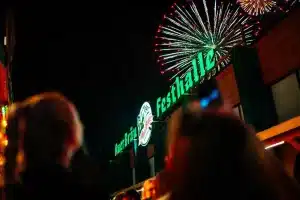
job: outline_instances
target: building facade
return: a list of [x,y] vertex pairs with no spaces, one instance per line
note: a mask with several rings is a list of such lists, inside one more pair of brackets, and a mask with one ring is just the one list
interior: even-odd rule
[[[222,96],[225,101],[233,106],[233,112],[255,128],[259,139],[265,143],[265,148],[274,152],[281,161],[290,175],[295,177],[300,182],[300,174],[299,170],[300,166],[300,61],[300,26],[296,26],[300,23],[300,8],[294,10],[265,36],[258,41],[254,47],[248,48],[238,47],[232,51],[232,64],[215,77],[216,79]],[[131,168],[134,169],[133,184],[140,182],[142,178],[136,181],[137,171],[144,171],[143,178],[154,176],[162,169],[164,161],[166,127],[166,123],[156,123],[153,127],[154,134],[148,146],[142,149],[139,156],[129,152],[125,157],[131,161]],[[144,185],[140,183],[130,188],[141,187]],[[139,161],[144,159],[144,163]]]
[[[221,92],[224,98],[231,102],[234,107],[235,112],[248,123],[252,124],[259,130],[258,137],[265,142],[267,148],[272,146],[275,153],[282,161],[287,170],[291,176],[295,176],[300,182],[298,175],[299,163],[298,153],[300,149],[298,136],[300,136],[299,127],[300,123],[299,119],[300,111],[300,43],[300,27],[295,24],[300,24],[300,10],[296,9],[284,20],[269,32],[267,36],[263,37],[257,44],[255,48],[257,54],[249,58],[249,51],[239,52],[237,56],[233,55],[233,65],[229,67],[217,77]],[[260,79],[260,83],[256,83],[249,74],[254,75],[252,63],[249,59],[255,60],[257,55],[258,62],[256,64],[259,68],[259,74],[255,76],[255,80]],[[264,124],[256,124],[254,119],[257,119]],[[251,68],[250,71],[244,67]],[[255,111],[261,113],[252,113]],[[243,83],[247,80],[247,84]],[[259,118],[263,116],[264,119]],[[261,92],[262,88],[264,93]]]

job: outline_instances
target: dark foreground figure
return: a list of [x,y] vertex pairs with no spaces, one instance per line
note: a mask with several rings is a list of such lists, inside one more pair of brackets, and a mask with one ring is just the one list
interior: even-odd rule
[[70,171],[70,163],[76,151],[82,146],[83,138],[82,125],[76,109],[74,105],[62,95],[55,93],[45,93],[43,94],[34,96],[12,107],[9,114],[7,132],[9,143],[5,153],[7,161],[5,167],[6,176],[5,177],[5,196],[6,200],[34,199],[70,199],[74,200],[79,199],[107,199],[101,192],[101,187],[97,191],[90,186],[86,186],[80,180],[76,179]]
[[[214,109],[216,108],[202,110],[200,106],[191,106],[186,109],[181,109],[177,110],[169,121],[168,134],[168,158],[166,164],[166,171],[170,179],[168,187],[169,200],[192,200],[196,199],[203,200],[227,199],[235,200],[300,200],[300,188],[296,181],[286,173],[280,162],[274,157],[270,151],[265,150],[263,145],[256,137],[254,132],[230,112],[223,108]],[[196,105],[200,105],[196,101]]]

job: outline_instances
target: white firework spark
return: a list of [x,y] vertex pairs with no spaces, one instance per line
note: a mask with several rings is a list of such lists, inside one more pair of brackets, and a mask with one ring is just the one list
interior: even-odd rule
[[276,6],[276,2],[272,0],[238,0],[237,2],[239,3],[242,9],[250,15],[255,15],[253,16],[262,15],[268,12],[272,11],[272,9]]
[[222,67],[226,66],[230,61],[229,53],[232,48],[240,44],[248,45],[254,41],[253,32],[254,34],[254,24],[250,24],[250,17],[241,14],[239,8],[233,10],[231,4],[217,6],[217,0],[215,0],[213,9],[209,11],[206,1],[203,0],[205,15],[203,19],[193,2],[189,4],[187,8],[174,4],[174,13],[165,17],[168,23],[167,25],[159,25],[158,34],[156,37],[159,42],[155,45],[156,47],[155,51],[159,54],[157,61],[162,67],[161,72],[163,73],[171,71],[174,73],[171,79],[179,75],[183,76],[192,68],[191,61],[199,52],[203,52],[204,58],[209,50],[214,49],[216,61],[220,61],[218,66]]
[[290,2],[290,6],[294,6],[295,4],[300,2],[300,0],[286,0],[286,2]]

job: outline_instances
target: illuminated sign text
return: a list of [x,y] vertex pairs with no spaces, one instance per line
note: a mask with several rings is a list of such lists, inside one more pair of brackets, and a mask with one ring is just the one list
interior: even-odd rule
[[[217,69],[215,67],[214,50],[212,49],[207,52],[205,59],[202,52],[198,53],[197,57],[192,60],[192,69],[188,71],[184,77],[176,77],[174,82],[166,95],[162,97],[158,97],[156,101],[156,117],[160,117],[172,106],[187,92],[197,84],[202,83],[206,78],[209,79],[217,73]],[[151,132],[153,119],[152,110],[151,112],[150,104],[146,102],[143,105],[138,118],[138,123],[136,127],[131,127],[128,133],[125,133],[123,138],[120,142],[115,144],[115,156],[122,152],[125,148],[135,140],[139,139],[139,145],[143,146],[147,145],[150,139]]]

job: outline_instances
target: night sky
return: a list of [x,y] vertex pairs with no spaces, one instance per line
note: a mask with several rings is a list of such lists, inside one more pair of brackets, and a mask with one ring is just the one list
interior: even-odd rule
[[[141,106],[144,101],[149,101],[154,105],[157,97],[169,88],[166,78],[161,76],[159,67],[156,63],[153,50],[155,33],[164,13],[175,0],[160,0],[142,1],[132,0],[130,1],[98,1],[97,3],[90,1],[66,3],[59,3],[51,1],[43,1],[39,4],[31,3],[27,1],[18,5],[11,6],[16,13],[16,45],[12,76],[13,82],[13,91],[16,102],[31,95],[45,91],[60,91],[76,104],[80,113],[82,120],[85,125],[86,141],[88,149],[91,155],[100,160],[108,160],[114,154],[114,143],[120,140],[123,135],[130,127],[136,123],[136,117]],[[267,20],[267,25],[275,24]],[[272,20],[272,13],[267,17]]]
[[136,121],[137,114],[142,103],[147,100],[154,102],[158,94],[160,94],[166,84],[165,79],[160,76],[159,68],[155,62],[155,57],[153,51],[154,36],[163,14],[173,2],[169,0],[134,1],[98,1],[92,4],[83,4],[82,2],[69,4],[43,3],[39,5],[35,4],[25,3],[16,7],[16,42],[15,57],[13,65],[13,91],[16,102],[31,95],[45,91],[60,91],[76,104],[81,115],[82,120],[85,125],[86,141],[90,154],[98,159],[106,159],[114,154],[114,142],[120,139],[123,135]]

